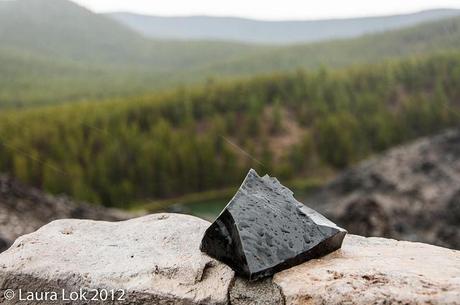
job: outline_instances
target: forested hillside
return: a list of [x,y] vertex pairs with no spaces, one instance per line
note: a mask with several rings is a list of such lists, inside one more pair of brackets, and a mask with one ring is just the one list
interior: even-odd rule
[[141,92],[148,92],[171,83],[171,72],[201,67],[205,64],[210,64],[237,58],[271,48],[253,45],[219,42],[190,42],[155,40],[148,39],[108,17],[96,14],[67,0],[15,0],[1,3],[0,10],[0,77],[2,84],[0,91],[0,107],[56,103],[105,96],[124,96]]
[[211,79],[233,78],[268,73],[294,71],[298,69],[317,69],[321,67],[341,67],[359,63],[373,63],[402,58],[409,55],[422,56],[452,50],[458,50],[460,46],[460,18],[430,23],[407,29],[372,35],[360,38],[304,45],[286,46],[253,45],[223,42],[199,41],[194,42],[154,40],[148,39],[106,16],[95,14],[67,0],[14,0],[0,3],[0,108],[63,103],[90,99],[96,101],[105,98],[127,97],[151,93],[160,89],[204,83]]
[[191,192],[223,188],[238,183],[249,167],[256,167],[261,173],[268,172],[283,179],[314,176],[323,171],[341,169],[369,155],[418,136],[430,134],[447,127],[457,125],[460,96],[460,54],[454,53],[419,59],[336,70],[324,69],[260,77],[250,80],[230,82],[209,82],[206,86],[193,89],[182,89],[158,95],[95,103],[91,102],[18,111],[3,111],[0,115],[0,170],[10,173],[24,181],[54,193],[66,193],[80,199],[111,206],[121,206],[138,200],[171,197]]
[[46,56],[54,60],[58,59],[88,64],[116,66],[130,66],[146,68],[155,72],[168,71],[172,69],[191,67],[204,62],[219,61],[230,58],[235,55],[240,56],[258,47],[232,43],[195,42],[189,43],[146,39],[141,35],[132,30],[105,16],[96,14],[67,0],[16,0],[6,2],[0,8],[0,39],[2,48],[26,51],[34,55]]
[[63,60],[52,59],[47,57],[34,55],[20,50],[5,50],[0,48],[0,108],[9,108],[56,103],[68,102],[90,98],[97,98],[133,95],[146,91],[147,84],[154,80],[146,74],[133,71],[129,73],[124,69],[112,67],[101,67],[76,63]]

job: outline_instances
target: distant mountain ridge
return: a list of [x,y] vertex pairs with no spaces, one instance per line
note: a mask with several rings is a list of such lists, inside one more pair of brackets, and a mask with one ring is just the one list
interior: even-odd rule
[[[217,64],[206,67],[206,72],[222,75],[250,75],[268,73],[275,71],[283,71],[292,70],[300,67],[306,69],[313,69],[321,67],[341,67],[353,64],[370,64],[409,56],[415,58],[435,53],[458,52],[460,48],[460,17],[454,17],[381,33],[369,34],[356,38],[335,40],[331,41],[306,44],[291,45],[264,52],[259,54]],[[199,71],[194,73],[203,73]]]
[[240,43],[224,41],[195,41],[150,39],[105,15],[97,14],[68,0],[13,0],[0,3],[0,104],[0,108],[19,107],[86,100],[140,95],[169,87],[202,83],[210,79],[223,78],[250,77],[258,74],[303,69],[316,69],[320,67],[340,67],[355,64],[372,63],[412,56],[423,56],[441,52],[457,52],[460,48],[460,17],[448,18],[376,34],[369,34],[358,38],[292,45],[275,44],[271,45]]
[[192,66],[197,62],[227,59],[235,54],[239,56],[246,51],[250,52],[259,47],[232,43],[222,43],[202,42],[186,43],[179,41],[168,41],[147,39],[133,30],[106,16],[97,14],[70,1],[64,0],[16,0],[3,3],[0,7],[0,48],[14,48],[24,52],[29,52],[34,55],[49,56],[54,59],[103,65],[129,65],[144,68],[148,67],[155,71],[168,70],[174,66],[182,68],[188,65]]
[[0,7],[0,35],[1,47],[16,48],[36,55],[51,56],[56,59],[68,59],[76,61],[85,61],[98,62],[102,61],[113,62],[127,61],[129,57],[134,56],[130,46],[140,47],[144,43],[144,39],[140,35],[109,18],[101,18],[85,8],[69,1],[57,0],[16,0],[5,2]]
[[193,16],[187,17],[166,17],[142,15],[123,12],[110,13],[109,16],[136,31],[150,38],[162,39],[235,41],[251,43],[280,44],[305,43],[336,39],[357,37],[365,34],[382,32],[456,16],[460,16],[460,10],[452,9],[436,9],[407,14],[387,16],[341,19],[277,21],[267,21],[230,17]]

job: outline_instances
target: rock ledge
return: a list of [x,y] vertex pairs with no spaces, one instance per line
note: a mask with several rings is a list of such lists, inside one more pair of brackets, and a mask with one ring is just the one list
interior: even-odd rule
[[[155,214],[122,222],[109,222],[82,220],[61,220],[55,221],[30,234],[20,237],[10,249],[0,254],[0,304],[26,304],[17,299],[5,300],[4,293],[7,289],[39,292],[44,291],[58,291],[64,287],[69,291],[77,291],[81,288],[108,289],[122,289],[126,292],[125,301],[111,302],[96,302],[96,304],[224,304],[307,304],[460,304],[460,251],[451,250],[419,243],[401,242],[380,238],[367,238],[350,235],[345,238],[342,249],[320,259],[310,261],[276,274],[273,279],[258,283],[249,283],[234,277],[234,272],[230,268],[200,252],[199,243],[209,223],[196,217],[174,214]],[[40,302],[27,302],[27,304],[60,304],[64,302]],[[71,304],[92,304],[87,301]]]

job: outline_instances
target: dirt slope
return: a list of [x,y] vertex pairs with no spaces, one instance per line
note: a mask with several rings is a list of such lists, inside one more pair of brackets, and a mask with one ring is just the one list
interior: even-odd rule
[[367,236],[377,236],[423,242],[458,249],[460,248],[460,130],[451,130],[436,136],[419,140],[393,149],[381,155],[366,161],[345,172],[315,195],[304,201],[320,210],[352,233]]

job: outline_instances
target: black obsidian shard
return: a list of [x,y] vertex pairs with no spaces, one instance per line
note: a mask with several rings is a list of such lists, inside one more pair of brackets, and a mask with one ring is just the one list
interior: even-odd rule
[[346,231],[333,223],[320,214],[297,201],[290,190],[282,185],[277,179],[267,176],[261,177],[251,168],[240,188],[232,199],[214,222],[206,231],[201,243],[200,249],[207,254],[229,265],[239,274],[251,280],[262,278],[304,262],[311,259],[320,257],[340,248]]

